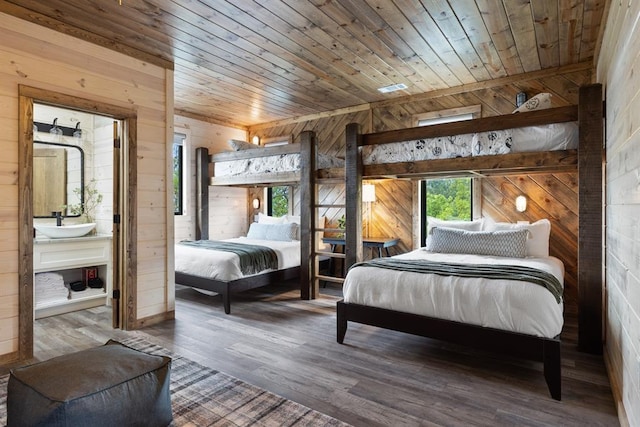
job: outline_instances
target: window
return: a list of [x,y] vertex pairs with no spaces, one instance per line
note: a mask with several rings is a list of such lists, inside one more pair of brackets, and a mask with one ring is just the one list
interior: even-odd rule
[[184,168],[184,142],[186,138],[186,135],[179,133],[175,133],[172,147],[173,167],[173,190],[174,212],[175,215],[182,215],[184,212],[184,182],[183,178]]
[[267,214],[273,216],[278,217],[286,215],[289,213],[290,186],[278,186],[276,187],[269,187],[267,193]]
[[[431,179],[421,181],[420,190],[421,196],[421,242],[426,242],[426,221],[428,216],[446,220],[471,220],[473,216],[473,196],[472,191],[473,179],[466,178],[453,178]],[[414,116],[414,123],[418,126],[425,126],[472,119],[480,116],[480,106],[472,106],[427,113]]]

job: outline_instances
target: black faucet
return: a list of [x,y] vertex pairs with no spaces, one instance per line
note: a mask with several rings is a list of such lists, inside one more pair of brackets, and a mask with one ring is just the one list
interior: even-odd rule
[[52,216],[56,218],[56,226],[62,226],[62,222],[63,218],[62,213],[61,211],[53,211],[52,214]]

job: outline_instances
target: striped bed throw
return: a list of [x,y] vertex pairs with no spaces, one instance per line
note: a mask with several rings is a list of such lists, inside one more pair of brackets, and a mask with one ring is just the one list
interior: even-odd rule
[[185,240],[178,244],[210,250],[230,252],[235,254],[239,257],[240,263],[240,269],[243,275],[248,275],[255,274],[267,269],[278,270],[278,260],[276,252],[270,248],[265,246],[223,241],[200,240],[196,241]]
[[516,265],[468,264],[445,263],[422,260],[409,260],[390,258],[379,258],[355,264],[350,268],[361,267],[376,267],[402,271],[407,271],[428,274],[434,274],[444,276],[471,277],[478,277],[490,279],[501,279],[522,281],[536,284],[544,287],[552,293],[558,304],[562,301],[563,288],[557,278],[551,274],[534,268]]

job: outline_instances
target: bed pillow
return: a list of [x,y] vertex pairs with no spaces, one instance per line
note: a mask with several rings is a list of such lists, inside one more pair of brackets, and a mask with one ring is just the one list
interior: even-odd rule
[[495,231],[471,231],[442,227],[436,227],[432,229],[432,236],[426,249],[432,252],[496,256],[516,258],[524,258],[526,255],[526,246],[528,230],[524,229],[517,230]]
[[286,218],[285,216],[277,217],[271,216],[264,214],[260,211],[258,214],[258,223],[267,224],[282,224],[286,223]]
[[526,256],[533,257],[549,257],[549,240],[551,225],[550,221],[547,219],[542,219],[530,224],[504,223],[502,222],[491,224],[491,231],[518,230],[525,229],[529,231],[529,237],[526,246],[527,252]]
[[540,93],[531,98],[519,107],[512,112],[514,113],[521,112],[525,112],[545,109],[551,107],[551,93]]
[[229,146],[235,151],[236,151],[259,148],[259,146],[250,143],[246,141],[238,140],[234,139],[230,139],[228,142]]
[[427,239],[425,243],[428,245],[431,233],[432,228],[437,227],[444,227],[464,230],[471,231],[478,231],[482,230],[483,218],[471,221],[459,220],[443,220],[433,217],[427,216]]
[[276,224],[252,223],[247,234],[247,238],[251,239],[281,241],[290,241],[295,240],[297,229],[298,228],[297,224],[292,223],[286,224]]

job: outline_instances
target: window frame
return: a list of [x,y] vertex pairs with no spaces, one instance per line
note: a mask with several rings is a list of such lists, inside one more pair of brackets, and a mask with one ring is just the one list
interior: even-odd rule
[[[481,117],[481,105],[475,105],[471,106],[459,107],[416,114],[412,116],[413,127],[426,126],[444,123],[473,119]],[[420,247],[426,242],[427,216],[426,189],[427,183],[427,179],[422,179],[416,187],[418,204],[416,206],[419,219],[419,232],[414,234],[414,239],[418,237],[418,244],[413,246]],[[471,177],[470,187],[471,209],[471,219],[473,220],[477,212],[481,211],[480,183],[478,179]],[[443,178],[431,178],[434,179],[445,179]]]

